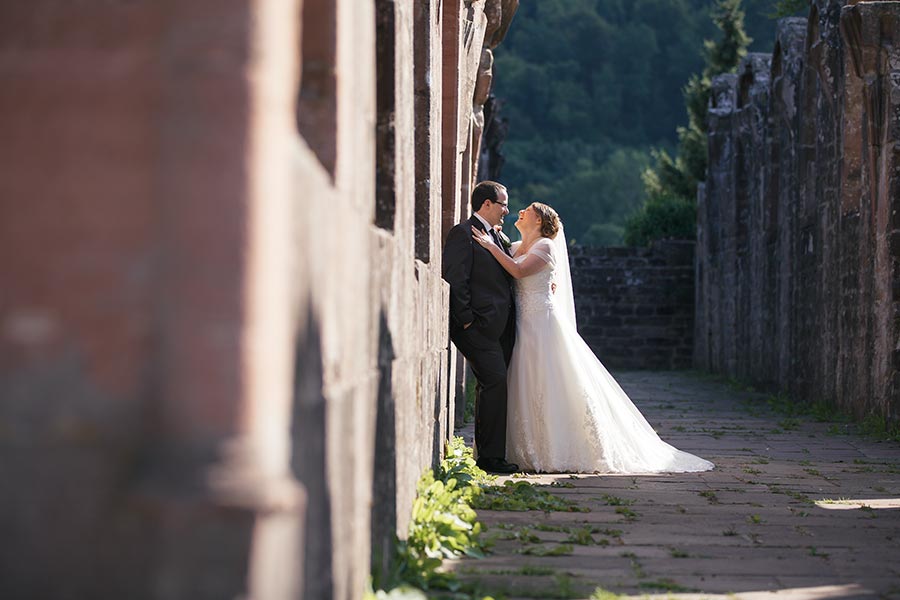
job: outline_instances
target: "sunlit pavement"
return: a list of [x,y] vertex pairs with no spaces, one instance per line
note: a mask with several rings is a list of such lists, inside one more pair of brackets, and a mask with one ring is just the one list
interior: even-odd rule
[[[767,395],[744,391],[693,374],[632,372],[616,374],[620,382],[664,439],[679,448],[714,461],[717,469],[708,473],[649,476],[559,475],[527,476],[532,484],[557,484],[546,489],[591,510],[587,512],[553,513],[479,511],[479,518],[488,528],[487,536],[498,536],[491,555],[483,559],[457,561],[450,566],[466,580],[480,582],[486,590],[512,597],[589,597],[597,588],[632,597],[667,598],[811,599],[840,598],[900,598],[900,443],[881,441],[852,433],[848,425],[817,422],[810,417],[788,418],[767,408]],[[593,544],[576,544],[566,539],[590,526]],[[571,554],[539,556],[569,543]]]

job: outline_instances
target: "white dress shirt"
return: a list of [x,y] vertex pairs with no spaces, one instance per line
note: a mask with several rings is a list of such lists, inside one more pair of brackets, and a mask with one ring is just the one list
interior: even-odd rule
[[496,244],[494,237],[491,233],[493,231],[493,227],[477,212],[472,214],[479,219],[485,227],[485,230],[488,234],[491,240]]

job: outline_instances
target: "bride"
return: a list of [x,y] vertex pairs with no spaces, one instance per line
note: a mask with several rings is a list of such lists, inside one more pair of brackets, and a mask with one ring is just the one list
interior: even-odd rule
[[547,205],[536,202],[521,211],[515,224],[523,239],[513,245],[513,258],[508,257],[486,233],[473,228],[473,236],[516,280],[516,340],[508,372],[507,458],[529,471],[546,472],[644,473],[705,471],[714,468],[711,462],[679,450],[661,440],[654,430],[577,332],[567,249],[557,213]]

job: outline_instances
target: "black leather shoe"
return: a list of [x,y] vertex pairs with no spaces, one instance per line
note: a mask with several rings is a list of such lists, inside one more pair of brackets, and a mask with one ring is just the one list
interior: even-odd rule
[[518,472],[519,468],[517,464],[507,462],[505,459],[485,457],[477,459],[477,466],[487,472],[502,474],[512,474]]

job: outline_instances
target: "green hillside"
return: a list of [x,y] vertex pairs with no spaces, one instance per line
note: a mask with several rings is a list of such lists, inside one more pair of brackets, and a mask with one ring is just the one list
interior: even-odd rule
[[[651,163],[651,148],[676,152],[676,128],[687,123],[682,90],[690,75],[703,69],[703,40],[715,38],[718,32],[710,18],[711,0],[524,0],[505,40],[497,49],[494,93],[504,100],[503,115],[511,125],[504,149],[506,160],[501,179],[510,187],[512,204],[520,207],[532,201],[545,201],[560,210],[570,240],[599,245],[621,244],[624,220],[646,201],[640,173]],[[769,15],[774,9],[775,0],[744,0],[746,31],[754,40],[749,50],[771,52],[776,22]]]

